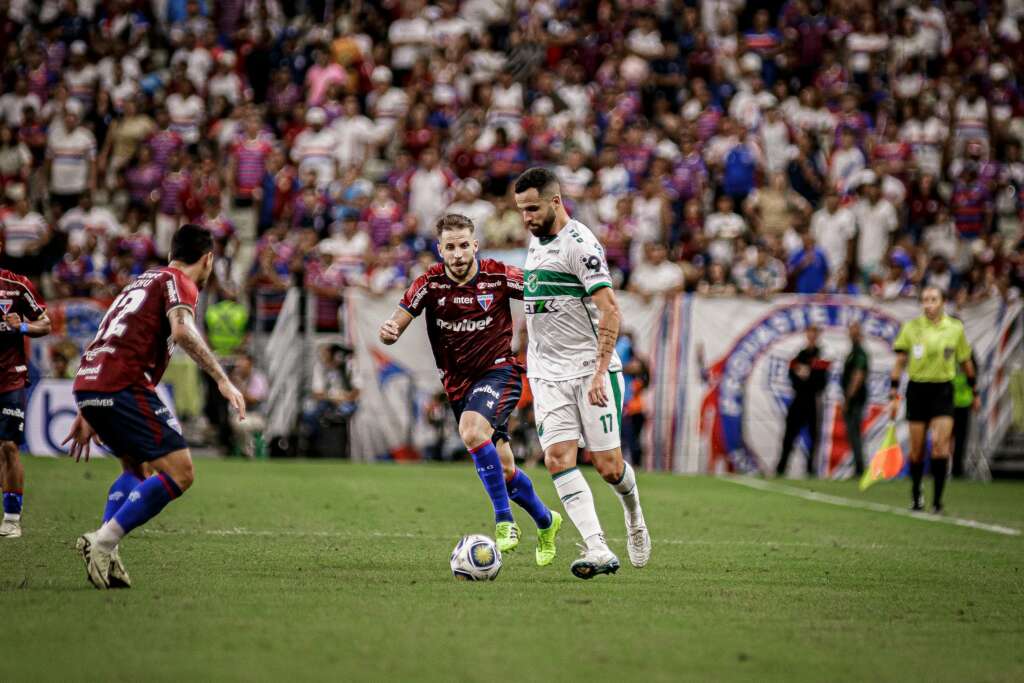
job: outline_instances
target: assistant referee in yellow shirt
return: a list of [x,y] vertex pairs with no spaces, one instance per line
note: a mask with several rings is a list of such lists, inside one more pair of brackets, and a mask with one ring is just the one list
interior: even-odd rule
[[926,432],[930,431],[932,439],[932,471],[934,482],[933,513],[942,513],[942,496],[949,465],[954,410],[953,381],[959,365],[963,367],[969,386],[974,386],[976,376],[962,322],[946,314],[944,293],[936,287],[926,287],[922,293],[923,314],[902,326],[893,346],[897,358],[891,376],[892,413],[895,417],[902,374],[906,368],[909,378],[906,393],[906,414],[910,429],[910,467],[912,479],[912,510],[919,511],[924,509],[921,487],[924,465],[924,448]]

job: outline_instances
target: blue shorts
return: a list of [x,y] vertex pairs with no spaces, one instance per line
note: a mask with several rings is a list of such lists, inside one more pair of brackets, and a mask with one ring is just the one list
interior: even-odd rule
[[16,389],[8,392],[0,393],[0,441],[10,441],[20,446],[24,441],[25,395],[25,389]]
[[459,401],[453,401],[451,405],[457,424],[464,411],[474,411],[484,416],[494,430],[492,440],[495,444],[500,440],[509,441],[507,426],[512,411],[517,404],[522,394],[522,382],[519,367],[510,365],[489,371],[475,382]]
[[138,385],[113,392],[75,391],[75,398],[79,410],[107,448],[116,456],[138,463],[151,461],[188,447],[176,417],[153,390]]

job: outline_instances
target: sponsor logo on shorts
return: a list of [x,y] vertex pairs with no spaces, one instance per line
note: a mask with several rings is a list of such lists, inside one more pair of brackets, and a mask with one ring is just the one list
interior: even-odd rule
[[496,399],[500,399],[501,397],[499,392],[489,385],[482,385],[474,388],[471,394],[486,393],[496,398]]
[[113,491],[108,497],[108,501],[117,501],[121,499],[125,496],[124,492],[120,491]]
[[481,330],[488,326],[493,320],[491,316],[481,320],[460,320],[455,322],[451,322],[440,319],[436,319],[436,326],[443,330],[454,332],[473,332]]
[[92,398],[90,399],[85,399],[77,402],[78,408],[91,407],[114,407],[114,400],[110,398]]
[[24,410],[17,408],[12,408],[4,407],[0,412],[4,416],[11,417],[15,417],[20,419],[24,419]]
[[133,490],[128,497],[128,502],[137,502],[141,498],[141,494],[137,491]]

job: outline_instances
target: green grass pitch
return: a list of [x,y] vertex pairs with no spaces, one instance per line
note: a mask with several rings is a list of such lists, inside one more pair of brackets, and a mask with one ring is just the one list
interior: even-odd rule
[[[621,508],[612,491],[588,470],[604,529],[624,564],[618,575],[582,582],[568,572],[578,536],[567,519],[554,566],[535,567],[533,522],[519,510],[525,540],[492,584],[457,583],[448,573],[448,553],[463,532],[493,533],[488,501],[471,466],[405,466],[304,462],[198,461],[195,488],[125,542],[122,550],[136,588],[102,593],[89,586],[73,546],[77,534],[96,526],[116,464],[110,460],[86,463],[28,458],[24,537],[0,542],[0,673],[2,680],[92,680],[577,681],[1024,681],[1024,539],[871,511],[836,507],[712,479],[642,474],[638,480],[655,547],[650,567],[637,571],[627,564]],[[951,483],[947,495],[948,514],[1024,529],[1024,485]],[[845,497],[904,506],[907,483],[881,484],[861,495],[851,481],[798,485]],[[557,502],[547,474],[530,472],[545,502]]]

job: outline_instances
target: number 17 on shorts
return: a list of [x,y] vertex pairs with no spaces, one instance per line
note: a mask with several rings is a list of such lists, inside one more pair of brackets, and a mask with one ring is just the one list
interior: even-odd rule
[[544,449],[554,443],[573,440],[583,437],[590,452],[611,450],[620,446],[624,382],[621,372],[615,371],[604,374],[605,393],[609,400],[605,406],[592,405],[588,397],[592,376],[561,381],[532,380],[538,436]]

